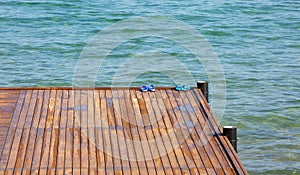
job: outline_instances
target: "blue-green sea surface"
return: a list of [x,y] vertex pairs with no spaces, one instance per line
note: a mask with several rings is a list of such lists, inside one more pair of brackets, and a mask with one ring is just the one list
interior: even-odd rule
[[[78,1],[70,0],[63,1],[59,0],[50,1],[40,0],[24,1],[0,0],[0,87],[25,86],[72,86],[74,71],[77,62],[83,49],[96,34],[105,28],[117,22],[132,17],[147,16],[161,16],[177,19],[197,29],[213,47],[223,67],[227,86],[226,93],[227,97],[225,113],[221,121],[222,125],[238,125],[238,153],[250,174],[300,174],[300,2],[296,0],[265,0],[255,1],[194,0],[186,1],[178,0],[150,1],[130,0],[97,0]],[[208,80],[206,72],[196,58],[184,48],[171,41],[153,37],[137,38],[121,44],[109,54],[101,69],[102,73],[97,74],[96,86],[110,86],[112,79],[102,77],[112,77],[123,61],[139,53],[155,49],[168,54],[183,62],[192,73],[196,80]],[[173,81],[167,76],[158,72],[147,72],[135,78],[133,85],[138,85],[150,83],[166,86],[175,85]]]

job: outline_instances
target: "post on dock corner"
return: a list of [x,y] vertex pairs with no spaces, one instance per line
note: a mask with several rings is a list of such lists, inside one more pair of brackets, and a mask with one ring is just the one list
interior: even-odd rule
[[237,149],[237,127],[235,126],[223,126],[223,136],[226,136],[229,140],[231,144],[235,150],[237,152],[238,152]]
[[197,88],[199,88],[201,90],[207,101],[208,103],[209,101],[208,95],[209,97],[208,82],[206,81],[197,81]]

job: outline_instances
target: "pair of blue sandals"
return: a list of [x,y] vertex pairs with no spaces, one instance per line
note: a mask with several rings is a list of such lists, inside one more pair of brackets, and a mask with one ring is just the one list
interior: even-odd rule
[[155,86],[152,84],[148,86],[145,85],[141,86],[140,90],[143,92],[149,91],[154,92],[155,90]]
[[[155,86],[152,84],[148,86],[145,85],[141,86],[140,90],[143,92],[149,91],[154,92],[155,90]],[[176,85],[175,89],[178,91],[185,91],[190,89],[190,87],[186,85],[183,85],[179,84],[177,85]]]
[[190,87],[186,85],[178,84],[177,84],[175,88],[177,91],[185,91],[190,89]]

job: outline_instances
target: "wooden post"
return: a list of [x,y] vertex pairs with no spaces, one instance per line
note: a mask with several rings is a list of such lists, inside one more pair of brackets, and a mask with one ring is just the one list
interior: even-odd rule
[[225,137],[226,135],[229,140],[231,144],[234,148],[236,152],[238,152],[237,149],[237,127],[235,126],[224,126],[223,129],[223,134]]
[[208,82],[206,81],[197,81],[197,88],[201,89],[201,90],[207,101],[208,103],[209,101],[209,97],[208,99],[209,94],[208,87]]

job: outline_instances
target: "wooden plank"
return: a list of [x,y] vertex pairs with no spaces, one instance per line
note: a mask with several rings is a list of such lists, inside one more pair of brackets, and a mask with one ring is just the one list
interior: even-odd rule
[[7,162],[11,148],[11,147],[15,133],[15,131],[13,128],[15,124],[16,123],[18,122],[20,114],[23,104],[26,92],[27,91],[21,91],[19,94],[18,101],[17,101],[15,109],[12,116],[11,117],[9,112],[9,116],[12,118],[8,121],[10,121],[9,128],[5,133],[7,133],[5,140],[3,143],[3,144],[0,155],[1,160],[0,161],[0,169],[5,169],[7,164]]
[[64,174],[73,174],[73,145],[74,141],[73,137],[74,133],[74,96],[75,92],[73,90],[69,90],[68,94],[67,115],[67,125],[66,134],[66,138],[65,159],[65,169]]
[[21,90],[1,90],[0,93],[0,99],[1,101],[4,100],[4,102],[9,102],[7,101],[18,99],[18,98],[20,91]]
[[[163,121],[159,122],[160,130],[161,134],[167,134],[169,138],[165,143],[165,147],[168,152],[167,156],[169,157],[170,162],[172,170],[174,174],[181,174],[183,173],[180,168],[180,167],[183,163],[185,167],[186,166],[186,162],[184,158],[182,157],[182,153],[178,151],[174,151],[176,150],[176,145],[179,145],[177,138],[177,137],[173,131],[174,131],[174,124],[175,122],[173,118],[173,113],[171,113],[170,109],[170,105],[167,100],[167,97],[165,91],[161,90],[157,90],[155,94],[157,102],[159,106],[162,116],[162,120]],[[172,151],[169,150],[171,149]]]
[[[149,96],[149,92],[145,92],[147,93],[141,93],[145,103],[146,110],[148,114],[148,118],[150,125],[150,126],[146,133],[148,137],[149,140],[152,140],[148,142],[153,144],[151,144],[151,148],[153,159],[153,160],[157,169],[157,173],[159,174],[163,174],[168,173],[164,171],[164,169],[158,167],[163,167],[163,163],[161,158],[160,151],[158,151],[162,148],[159,146],[165,146],[163,145],[158,145],[157,140],[156,142],[155,134],[159,135],[157,120],[157,118],[152,107],[151,100]],[[153,94],[152,92],[151,94]],[[157,132],[154,132],[155,131]]]
[[101,131],[97,134],[99,135],[98,137],[99,139],[102,135],[102,140],[100,138],[99,143],[100,145],[101,141],[103,142],[103,153],[105,161],[105,170],[107,174],[112,174],[113,172],[114,166],[113,159],[111,155],[112,148],[109,131],[109,126],[113,124],[109,123],[111,121],[108,117],[108,106],[112,106],[112,104],[107,104],[113,101],[107,99],[106,94],[106,90],[101,90],[99,94],[100,99],[100,103],[101,111],[100,109],[101,125]]
[[[230,174],[227,171],[225,166],[223,166],[222,162],[220,162],[222,158],[214,149],[215,149],[212,142],[214,142],[213,133],[212,131],[204,132],[206,131],[205,127],[207,126],[206,122],[201,114],[196,115],[194,112],[195,112],[195,107],[193,104],[186,95],[189,92],[181,92],[180,94],[181,98],[177,100],[178,104],[185,109],[183,110],[188,112],[188,116],[183,118],[187,118],[191,126],[191,124],[195,124],[194,128],[192,128],[194,134],[192,134],[194,143],[201,143],[201,145],[198,145],[197,148],[202,147],[203,147],[214,167],[215,171],[218,174]],[[211,169],[209,166],[207,169]],[[184,122],[187,123],[187,120]]]
[[129,137],[127,137],[125,136],[129,133],[126,133],[125,125],[124,127],[122,121],[125,116],[127,112],[125,105],[126,104],[122,104],[119,102],[124,100],[124,96],[122,97],[120,96],[121,92],[121,90],[112,90],[113,104],[114,110],[114,114],[116,125],[117,136],[119,147],[118,147],[120,154],[120,156],[123,172],[121,173],[126,174],[132,174],[131,172],[131,168],[128,159],[129,159],[127,145],[125,139]]
[[141,144],[141,139],[138,132],[138,126],[139,122],[137,121],[137,117],[135,114],[133,104],[133,100],[137,100],[131,96],[132,91],[136,91],[134,90],[124,90],[122,95],[124,98],[124,102],[123,102],[122,98],[120,103],[125,103],[124,106],[126,107],[127,115],[126,121],[127,120],[129,125],[125,126],[128,127],[127,133],[128,132],[129,137],[128,139],[133,143],[127,143],[127,145],[130,145],[133,150],[133,153],[127,153],[129,154],[133,154],[133,155],[129,155],[129,157],[133,156],[131,158],[137,161],[131,161],[132,168],[132,172],[131,173],[143,174],[147,174],[147,167],[146,162],[141,160],[145,160],[144,154],[143,152],[143,148]]
[[24,104],[21,112],[19,121],[18,122],[15,126],[16,128],[15,136],[13,142],[13,143],[11,146],[10,156],[9,157],[6,169],[11,170],[15,167],[15,165],[17,158],[18,153],[22,135],[25,123],[26,117],[27,119],[27,114],[30,106],[30,102],[32,94],[32,91],[30,90],[29,89],[26,93]]
[[[144,126],[148,124],[147,121],[149,120],[143,119],[146,117],[147,113],[147,112],[145,109],[145,105],[143,100],[141,99],[142,97],[138,90],[134,90],[136,91],[131,91],[132,100],[135,114],[136,117],[137,115],[137,118],[141,118],[141,120],[137,120],[138,123],[140,124],[137,128],[140,139],[140,141],[147,141],[147,142],[142,142],[141,146],[143,151],[146,164],[147,170],[149,174],[157,174],[155,167],[154,161],[152,159],[148,159],[152,157],[152,154],[150,150],[151,149],[150,147],[146,133],[144,129]],[[141,124],[139,123],[142,122]]]
[[[11,121],[13,113],[1,113],[0,116],[1,117],[0,120],[1,125],[0,126],[5,128],[6,127],[8,129],[11,123]],[[6,133],[5,135],[1,135],[5,137],[6,137]]]
[[54,115],[53,122],[53,126],[51,134],[51,138],[49,154],[49,160],[47,169],[47,173],[54,174],[56,173],[57,160],[58,150],[58,145],[60,140],[59,137],[59,131],[61,116],[62,95],[62,90],[57,90],[55,104]]
[[[175,124],[175,128],[178,128],[180,130],[179,139],[180,146],[182,151],[185,156],[186,161],[190,171],[194,174],[199,174],[197,167],[197,163],[193,157],[193,150],[191,150],[191,146],[190,148],[188,144],[193,142],[193,138],[191,136],[191,131],[189,127],[187,127],[186,122],[186,118],[188,118],[188,114],[187,112],[182,110],[183,105],[178,102],[178,99],[180,99],[180,95],[172,92],[178,92],[176,91],[170,90],[166,90],[168,96],[174,113],[177,120],[177,123]],[[202,167],[200,166],[200,168],[204,168]]]
[[[1,166],[5,168],[2,168],[0,170],[5,170],[6,164],[7,166],[7,160],[10,152],[10,151],[11,150],[7,151],[6,152],[7,148],[4,149],[5,152],[4,152],[2,156],[3,156]],[[7,143],[11,145],[13,142],[13,137],[10,137],[10,139],[5,141],[9,142]],[[10,130],[9,134],[14,136],[15,134],[15,130]],[[8,152],[9,152],[9,153],[5,153]]]
[[0,98],[0,103],[1,105],[7,103],[11,103],[15,104],[18,100],[18,96],[11,96],[13,97],[4,98]]
[[[48,104],[47,114],[46,121],[40,121],[41,125],[39,125],[39,131],[43,140],[42,145],[42,150],[41,154],[39,170],[35,171],[35,173],[44,174],[46,174],[47,173],[49,157],[50,153],[51,133],[52,134],[54,114],[55,113],[56,97],[56,90],[51,90]],[[45,122],[45,125],[42,125],[43,122]],[[44,130],[44,132],[41,131]],[[34,164],[33,164],[34,166],[36,165]]]
[[[161,91],[156,91],[155,95],[156,99],[157,102],[161,112],[162,118],[163,119],[159,121],[159,123],[161,135],[168,135],[168,137],[164,143],[165,145],[166,151],[168,152],[167,157],[169,158],[172,170],[174,174],[178,174],[182,172],[181,171],[179,168],[180,166],[178,165],[183,162],[182,161],[179,163],[177,156],[180,157],[180,155],[175,154],[178,153],[174,151],[176,147],[173,147],[178,144],[178,139],[177,141],[176,135],[173,135],[172,132],[174,128],[170,119],[169,115],[169,112],[171,111],[167,111],[167,109],[165,105],[164,99],[161,93]],[[171,114],[170,114],[171,117],[173,115]]]
[[[202,127],[198,130],[202,132],[201,133],[197,133],[195,137],[198,137],[200,141],[201,142],[196,142],[196,145],[200,153],[201,152],[205,153],[207,154],[201,154],[204,164],[209,174],[215,172],[213,165],[207,153],[203,146],[205,144],[207,144],[207,138],[205,141],[206,136],[209,135],[211,136],[213,131],[211,129],[210,125],[208,125],[207,118],[203,116],[203,115],[198,109],[196,105],[195,107],[195,102],[193,101],[193,97],[190,92],[185,93],[187,94],[192,106],[192,109],[196,109],[194,111],[197,118],[199,122],[200,127]],[[198,126],[197,124],[196,126]]]
[[66,134],[68,111],[68,96],[69,98],[68,90],[63,90],[62,93],[62,97],[60,119],[59,125],[58,141],[58,147],[56,159],[57,163],[56,164],[56,174],[64,174],[65,164],[65,162],[67,158],[65,157],[66,151]]
[[3,104],[2,102],[2,105],[0,107],[0,112],[3,113],[13,113],[14,109],[14,105],[13,107],[10,103]]
[[117,131],[117,125],[114,112],[117,109],[114,109],[116,101],[116,99],[113,99],[112,93],[111,90],[107,90],[106,92],[107,104],[107,114],[109,125],[110,126],[108,130],[108,132],[110,136],[111,148],[112,152],[111,153],[113,160],[114,169],[114,173],[118,174],[122,174],[123,173],[122,164],[121,160],[119,158],[120,156],[118,138],[118,132],[120,132],[121,131]]
[[[30,130],[30,135],[28,141],[27,149],[25,154],[26,156],[24,162],[22,174],[30,174],[31,169],[30,171],[32,165],[35,148],[35,146],[37,135],[38,126],[42,109],[44,92],[43,90],[38,90],[38,94],[37,98],[36,107],[34,111],[34,114],[31,127]],[[27,124],[29,123],[27,122],[26,122]]]
[[216,122],[216,118],[213,113],[213,112],[208,104],[205,99],[205,98],[200,89],[193,89],[193,96],[195,99],[200,108],[201,110],[202,108],[202,112],[207,119],[208,124],[209,124],[216,134],[221,134],[222,132],[222,128],[219,122],[217,120]]
[[81,168],[80,163],[81,165],[81,160],[80,156],[81,156],[80,152],[81,152],[80,148],[81,140],[80,119],[81,113],[80,109],[81,103],[81,97],[80,90],[75,90],[74,103],[75,104],[74,109],[74,136],[73,155],[73,174],[80,174],[81,172]]
[[174,150],[179,153],[177,155],[179,163],[180,162],[184,161],[186,162],[186,166],[184,166],[181,162],[180,166],[184,170],[183,173],[198,173],[196,167],[195,163],[194,161],[190,159],[191,152],[188,148],[186,140],[185,140],[188,135],[187,130],[183,126],[184,121],[181,113],[178,109],[179,107],[176,102],[174,96],[173,96],[171,91],[167,90],[162,92],[162,93],[164,97],[165,104],[169,113],[170,119],[175,130],[176,131],[177,141],[176,145],[180,145],[181,146]]
[[[205,138],[210,141],[209,142],[209,143],[213,149],[214,152],[225,174],[234,174],[233,168],[231,164],[229,163],[226,155],[222,154],[223,153],[216,141],[216,137],[214,136],[205,136],[209,138]],[[191,96],[191,92],[182,93],[180,94],[183,96],[182,99],[187,102],[190,103],[193,110],[191,111],[190,115],[195,115],[195,116],[200,124],[200,126],[198,125],[196,125],[200,127],[197,127],[198,135],[202,134],[198,132],[203,131],[207,130],[204,128],[206,127],[204,124],[205,120],[202,115],[200,114],[199,113],[201,111],[197,110],[197,106],[192,97]],[[201,118],[199,117],[198,118],[196,117],[197,113],[198,111],[198,115],[198,116],[202,116]]]
[[[195,140],[199,140],[196,144],[197,148],[205,153],[203,156],[205,160],[204,161],[207,169],[208,173],[214,173],[209,171],[214,171],[218,174],[224,174],[220,165],[220,163],[215,154],[214,149],[211,145],[211,141],[212,141],[211,137],[213,137],[213,133],[210,131],[208,126],[206,122],[204,120],[199,122],[200,124],[201,125],[197,124],[195,125],[196,131],[193,136],[194,136]],[[212,165],[211,167],[210,164],[206,162],[205,161],[210,161]],[[198,116],[198,118],[202,118]]]
[[[216,120],[208,104],[203,100],[204,98],[204,97],[201,91],[197,89],[193,90],[194,97],[200,110],[203,114],[203,115],[207,116],[207,117],[210,122],[208,122],[212,125],[216,135],[220,135],[221,133],[220,125]],[[237,173],[242,174],[247,173],[243,166],[240,166],[239,161],[236,161],[236,157],[234,155],[232,151],[227,151],[229,152],[226,152],[230,158],[233,164],[233,166],[237,172]],[[221,142],[222,144],[222,141]]]
[[80,128],[74,128],[74,143],[73,150],[74,148],[73,155],[73,160],[74,158],[73,165],[73,174],[79,174],[81,173],[81,169],[80,162],[81,162],[80,157],[80,139],[81,135],[80,132],[81,134]]
[[[39,172],[40,164],[40,157],[41,159],[43,141],[44,131],[46,121],[47,111],[49,103],[50,92],[45,90],[41,100],[42,106],[41,113],[39,114],[37,113],[35,117],[35,119],[33,125],[34,126],[38,125],[36,138],[35,143],[33,147],[34,148],[33,153],[32,162],[30,166],[31,166],[30,171],[26,171],[23,173],[28,174],[28,173],[32,174],[36,174]],[[30,161],[27,163],[30,164]]]
[[237,154],[229,141],[227,137],[221,136],[219,137],[217,138],[219,138],[221,143],[225,149],[225,151],[233,165],[234,165],[235,171],[237,171],[237,174],[248,174],[247,170],[245,168],[242,163],[239,159]]
[[174,148],[170,140],[170,135],[168,131],[168,130],[172,130],[172,127],[166,125],[166,118],[168,118],[167,112],[165,109],[164,104],[159,91],[158,92],[152,93],[149,94],[154,112],[156,117],[158,127],[157,130],[159,132],[154,132],[154,135],[156,139],[161,138],[163,139],[163,143],[160,144],[162,145],[158,145],[161,159],[162,159],[164,170],[166,174],[170,174],[177,173],[175,170],[173,171],[172,167],[179,167],[179,164],[176,157],[174,152]]
[[214,140],[213,145],[215,149],[218,153],[221,157],[220,159],[223,164],[224,167],[225,165],[226,170],[228,173],[229,174],[236,174],[236,173],[232,164],[229,159],[229,158],[226,153],[226,151],[224,147],[220,142],[219,136],[217,136],[213,138]]
[[12,95],[10,94],[18,95],[19,94],[18,90],[8,89],[6,90],[2,90],[0,91],[0,95],[4,95],[5,98],[7,94],[8,94]]
[[24,124],[25,122],[26,116],[28,109],[31,97],[32,91],[33,90],[29,90],[25,92],[27,93],[26,94],[24,98],[25,98],[24,100],[24,104],[23,104],[21,113],[19,114],[20,116],[13,117],[12,124],[11,122],[12,128],[17,129],[23,129]]
[[[94,93],[94,103],[95,121],[94,125],[95,129],[95,146],[97,147],[96,152],[97,160],[98,174],[105,174],[105,161],[103,137],[102,122],[102,117],[101,112],[103,112],[107,111],[105,110],[102,111],[101,106],[100,95],[99,90],[95,90]],[[106,100],[107,99],[102,98],[102,99]]]
[[[201,91],[198,90],[199,94],[196,94],[196,95],[201,97],[202,100],[200,100],[201,103],[204,107],[205,112],[208,114],[210,119],[213,126],[218,129],[219,133],[222,133],[222,128],[220,124],[217,120],[217,119],[214,115],[210,107],[207,102],[202,99],[205,98]],[[232,160],[233,164],[236,165],[236,169],[238,172],[242,172],[246,174],[248,174],[247,170],[245,168],[239,158],[234,149],[230,149],[233,147],[230,147],[231,145],[230,143],[229,149],[231,151],[225,152],[230,155],[228,156],[230,157],[234,156],[235,160],[233,158],[229,159]],[[225,138],[225,140],[227,139],[226,143],[227,142],[229,142],[227,138]],[[219,134],[218,134],[216,135],[221,135]]]
[[[212,125],[213,125],[215,130],[219,130],[216,132],[220,132],[221,133],[218,121],[216,121],[216,119],[213,114],[208,104],[203,100],[204,98],[203,93],[202,95],[201,91],[199,92],[199,90],[194,90],[194,94],[197,101],[198,99],[198,103],[203,107],[201,109],[203,113],[207,114],[208,117],[211,121]],[[236,157],[232,154],[236,151],[226,151],[227,156],[229,157],[236,172],[240,174],[244,173],[243,172],[247,173],[243,166],[241,167],[239,162],[241,161],[236,161]],[[198,92],[198,93],[195,93],[195,91]],[[222,141],[219,142],[222,144]],[[219,134],[217,133],[217,135],[221,135]]]
[[[121,119],[121,124],[124,129],[123,131],[124,133],[124,139],[126,139],[123,144],[125,144],[127,148],[126,154],[125,158],[127,158],[126,162],[130,165],[130,170],[131,170],[130,174],[140,174],[138,165],[136,159],[136,154],[134,145],[132,144],[133,142],[131,131],[130,119],[129,116],[130,116],[127,109],[127,103],[130,103],[130,100],[128,96],[129,94],[129,90],[118,90],[119,102],[120,105],[122,118]],[[125,98],[125,94],[126,92],[127,96]],[[130,114],[133,115],[133,113]]]
[[89,173],[88,169],[89,167],[89,161],[88,142],[88,133],[87,126],[89,118],[88,119],[87,104],[88,106],[87,90],[81,90],[81,114],[80,118],[81,136],[80,152],[81,162],[81,174],[83,174],[84,175]]
[[94,90],[89,90],[87,91],[88,95],[88,106],[87,104],[88,112],[88,129],[87,127],[88,133],[88,138],[89,164],[89,174],[97,174],[97,160],[96,147],[95,142],[96,144],[95,135],[95,111],[94,107],[95,103],[94,98]]
[[[190,114],[192,117],[197,119],[197,123],[195,127],[197,132],[196,135],[196,139],[199,138],[201,143],[206,144],[210,144],[218,161],[220,162],[220,166],[221,166],[225,174],[231,174],[234,172],[230,169],[227,169],[227,166],[231,166],[225,162],[223,161],[226,161],[223,156],[225,156],[220,154],[218,147],[216,147],[215,139],[208,126],[206,121],[207,119],[203,117],[203,115],[197,110],[197,106],[193,100],[193,98],[191,95],[190,91],[187,92],[183,92],[181,93],[183,101],[185,101],[185,103],[189,103],[191,105],[190,108]],[[208,169],[212,169],[210,166]],[[199,147],[198,145],[197,149]]]
[[[22,135],[17,156],[17,158],[16,162],[14,166],[14,169],[20,170],[23,168],[23,164],[24,164],[26,154],[25,154],[27,149],[29,136],[31,128],[35,110],[36,106],[38,92],[39,91],[35,90],[32,93],[31,99],[30,102],[29,107],[24,125],[24,127],[22,130]],[[13,173],[18,174],[15,170]]]

